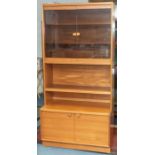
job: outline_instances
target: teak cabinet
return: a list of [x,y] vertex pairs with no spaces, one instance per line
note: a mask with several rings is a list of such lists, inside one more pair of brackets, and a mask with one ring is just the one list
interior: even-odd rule
[[88,145],[101,146],[109,146],[109,124],[110,118],[109,120],[109,115],[102,116],[102,115],[82,114],[71,113],[67,112],[52,112],[42,111],[41,116],[43,118],[44,118],[42,123],[42,138],[47,140],[50,141],[57,141],[65,143],[72,143]]
[[41,109],[41,138],[44,145],[68,148],[87,150],[110,153],[111,152],[110,141],[111,134],[110,133],[110,128],[112,112],[112,100],[113,96],[112,92],[113,86],[112,68],[113,64],[114,34],[114,16],[113,18],[114,6],[112,2],[107,3],[67,4],[43,4],[42,32],[43,59],[44,77],[44,105]]

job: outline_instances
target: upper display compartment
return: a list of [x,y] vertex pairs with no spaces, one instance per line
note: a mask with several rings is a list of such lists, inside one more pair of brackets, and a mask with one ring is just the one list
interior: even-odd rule
[[62,58],[110,58],[111,44],[111,9],[110,8],[106,9],[92,9],[70,10],[44,10],[45,28],[45,57]]

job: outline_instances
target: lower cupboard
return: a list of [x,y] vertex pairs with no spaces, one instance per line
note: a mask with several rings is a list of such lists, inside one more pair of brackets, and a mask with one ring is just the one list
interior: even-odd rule
[[41,138],[43,142],[58,142],[62,144],[64,143],[69,144],[76,145],[74,144],[81,145],[86,145],[94,147],[96,146],[99,147],[104,147],[109,148],[110,146],[110,114],[106,113],[102,115],[91,114],[77,113],[63,112],[51,111],[41,110]]

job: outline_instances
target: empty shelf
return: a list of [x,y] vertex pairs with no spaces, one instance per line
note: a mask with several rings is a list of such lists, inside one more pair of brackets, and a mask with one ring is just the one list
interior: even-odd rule
[[105,105],[97,105],[93,103],[87,102],[72,101],[54,100],[50,100],[46,105],[42,107],[42,110],[48,111],[61,112],[70,112],[74,113],[95,114],[101,115],[110,114],[110,110],[109,106]]
[[92,94],[99,94],[110,95],[111,93],[111,92],[110,88],[104,87],[96,87],[80,86],[75,86],[59,85],[51,85],[50,87],[46,88],[45,87],[45,91],[54,92],[64,92],[77,93]]

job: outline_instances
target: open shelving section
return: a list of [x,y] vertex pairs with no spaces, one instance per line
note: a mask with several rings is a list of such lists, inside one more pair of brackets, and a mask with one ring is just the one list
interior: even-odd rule
[[[54,145],[65,147],[89,150],[103,152],[110,152],[110,126],[112,109],[113,83],[113,79],[112,74],[114,41],[113,26],[113,10],[114,8],[113,3],[89,3],[87,4],[70,4],[66,5],[60,4],[49,4],[43,5],[43,19],[42,23],[43,45],[43,56],[44,78],[44,105],[41,110],[41,133],[43,144],[53,146]],[[59,120],[64,122],[64,126],[59,124]],[[91,148],[89,146],[91,142]]]
[[110,111],[108,106],[106,105],[104,105],[104,109],[102,105],[101,107],[101,104],[94,106],[94,103],[92,102],[88,102],[80,101],[82,102],[76,101],[72,101],[60,100],[56,100],[52,99],[54,100],[48,101],[52,103],[50,106],[49,104],[45,106],[46,110],[49,111],[64,112],[68,111],[66,112],[73,113],[79,113],[79,112],[84,114],[88,113],[86,114],[92,114],[101,115],[108,114]]

